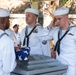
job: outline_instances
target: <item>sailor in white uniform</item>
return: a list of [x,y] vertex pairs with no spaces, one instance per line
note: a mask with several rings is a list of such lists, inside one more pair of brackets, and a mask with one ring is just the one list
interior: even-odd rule
[[31,56],[33,54],[38,54],[42,55],[51,56],[50,53],[51,55],[50,48],[50,41],[39,42],[41,41],[35,36],[37,36],[40,31],[41,33],[42,28],[43,29],[41,25],[38,23],[36,22],[38,21],[36,21],[39,14],[39,11],[32,8],[28,8],[25,10],[26,20],[27,26],[22,30],[21,34],[21,38],[22,46],[29,47],[30,47],[30,52]]
[[17,42],[17,46],[21,46],[21,44],[20,33],[18,32],[19,28],[19,25],[17,24],[16,23],[13,27],[16,38]]
[[10,75],[10,71],[11,72],[15,69],[16,65],[15,56],[14,48],[14,44],[12,40],[10,38],[5,32],[6,31],[4,30],[9,28],[9,17],[10,13],[9,10],[8,10],[1,8],[0,9],[0,75]]
[[17,41],[14,31],[9,28],[5,30],[5,31],[13,41],[14,43],[14,47],[17,47],[18,43],[17,45]]
[[[75,28],[74,24],[70,23],[68,19],[69,8],[61,8],[57,9],[54,13],[54,17],[55,17],[53,21],[52,20],[51,25],[46,28],[42,30],[41,35],[40,34],[36,37],[40,38],[41,41],[45,40],[43,39],[47,40],[54,39],[54,43],[55,47],[54,51],[56,51],[56,59],[62,63],[62,64],[67,65],[68,65],[67,73],[63,75],[76,75],[76,26]],[[55,23],[59,26],[57,26],[53,28],[54,29],[50,28],[52,24],[54,24]]]

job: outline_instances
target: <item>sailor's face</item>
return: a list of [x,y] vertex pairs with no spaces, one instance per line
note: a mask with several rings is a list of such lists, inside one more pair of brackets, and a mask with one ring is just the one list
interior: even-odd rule
[[19,28],[19,26],[17,26],[13,28],[16,33],[18,32]]
[[55,21],[58,26],[62,28],[65,26],[66,20],[66,15],[61,15],[63,16],[55,16]]
[[5,28],[6,29],[8,29],[10,25],[9,18],[10,17],[6,17],[5,20],[5,25],[6,23]]
[[26,15],[26,23],[30,25],[31,24],[35,21],[35,15],[29,12],[27,12]]

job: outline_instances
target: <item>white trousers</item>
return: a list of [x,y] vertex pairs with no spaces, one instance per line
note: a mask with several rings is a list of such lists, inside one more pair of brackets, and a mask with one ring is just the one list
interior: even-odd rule
[[62,59],[65,57],[61,58],[63,57],[58,57],[58,60],[64,65],[68,65],[68,68],[66,73],[62,75],[76,75],[76,66],[75,62],[70,62],[70,60]]
[[66,75],[76,75],[76,67],[74,66],[68,66],[67,73],[63,74]]

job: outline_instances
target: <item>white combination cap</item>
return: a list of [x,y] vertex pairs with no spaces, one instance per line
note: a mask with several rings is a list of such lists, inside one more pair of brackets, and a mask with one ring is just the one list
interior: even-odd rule
[[10,15],[10,11],[6,9],[0,8],[0,17],[6,17]]
[[35,9],[31,8],[27,8],[25,11],[25,13],[28,12],[30,12],[36,15],[39,15],[39,11]]
[[56,12],[55,10],[53,14],[55,15],[53,16],[64,15],[69,13],[69,8],[61,8],[57,9]]

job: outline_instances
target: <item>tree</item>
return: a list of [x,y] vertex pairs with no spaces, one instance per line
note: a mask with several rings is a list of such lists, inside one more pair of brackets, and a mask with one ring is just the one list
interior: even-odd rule
[[69,7],[70,8],[70,12],[68,13],[73,14],[75,14],[76,12],[76,0],[60,0],[59,3],[59,7]]

